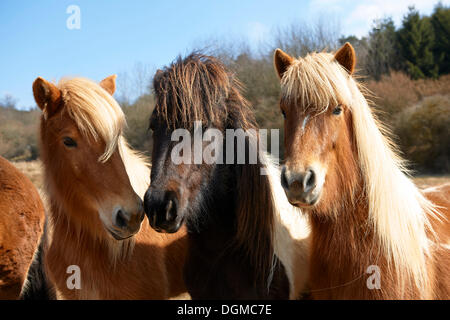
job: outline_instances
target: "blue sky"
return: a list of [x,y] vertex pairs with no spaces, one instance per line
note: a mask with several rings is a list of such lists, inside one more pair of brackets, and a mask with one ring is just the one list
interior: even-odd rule
[[[16,99],[19,107],[26,108],[35,106],[30,85],[38,75],[55,82],[64,76],[82,76],[99,81],[110,74],[131,72],[138,62],[153,70],[169,63],[179,54],[185,54],[197,44],[209,38],[246,39],[252,46],[267,39],[276,28],[286,26],[295,21],[306,22],[325,17],[339,21],[341,32],[346,35],[353,34],[360,36],[367,33],[374,18],[379,18],[390,15],[398,24],[411,3],[423,14],[429,14],[437,1],[421,0],[399,0],[395,1],[373,0],[290,0],[282,1],[252,0],[164,1],[86,0],[82,1],[48,0],[30,1],[0,0],[0,99],[8,93]],[[77,5],[81,12],[81,29],[70,30],[65,26],[70,14],[65,12],[70,5]],[[450,0],[444,0],[443,4],[449,4]]]

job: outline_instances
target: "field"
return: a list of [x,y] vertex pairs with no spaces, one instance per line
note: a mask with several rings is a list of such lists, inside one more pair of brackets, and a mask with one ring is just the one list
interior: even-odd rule
[[[44,193],[44,184],[42,170],[42,163],[38,160],[26,162],[25,161],[15,162],[12,163],[29,178],[33,183],[39,191],[42,196]],[[450,183],[450,175],[421,175],[413,178],[416,184],[423,188],[439,185],[446,183]]]
[[27,161],[13,162],[13,164],[31,180],[36,187],[40,191],[44,189],[43,180],[43,172],[42,165],[41,161],[37,160],[33,161]]

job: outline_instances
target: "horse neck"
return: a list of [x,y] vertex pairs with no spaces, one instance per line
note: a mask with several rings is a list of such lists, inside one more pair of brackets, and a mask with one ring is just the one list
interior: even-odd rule
[[312,294],[315,298],[323,299],[338,298],[379,298],[380,290],[368,290],[365,284],[367,278],[366,271],[370,265],[383,266],[386,261],[380,253],[380,249],[374,236],[374,230],[368,223],[368,205],[367,198],[357,202],[349,202],[348,206],[343,206],[335,212],[334,217],[327,217],[324,213],[316,212],[311,214],[311,227],[312,231],[310,267],[310,278]]
[[[187,224],[188,230],[195,231],[191,234],[196,238],[201,238],[202,246],[216,249],[219,247],[228,245],[230,241],[235,235],[235,226],[237,221],[238,195],[236,188],[237,183],[236,170],[235,165],[218,164],[208,187],[204,191],[203,197],[204,202],[198,211],[193,213],[193,216],[201,217],[201,219],[196,218],[187,220]],[[202,241],[205,239],[210,239],[206,242]]]
[[[55,193],[55,186],[52,186],[51,177],[48,177],[47,193],[49,197],[48,221],[49,225],[47,236],[48,242],[48,255],[58,260],[65,259],[71,264],[78,263],[81,265],[85,262],[90,263],[89,261],[105,261],[105,267],[114,267],[118,261],[131,253],[134,243],[134,237],[123,242],[118,242],[110,239],[102,227],[95,223],[95,219],[86,220],[79,217],[81,211],[84,217],[96,217],[98,213],[86,207],[71,208],[57,191]],[[52,268],[56,268],[54,263]]]
[[362,194],[357,201],[352,201],[353,195],[342,194],[341,203],[346,203],[336,207],[332,216],[327,212],[311,212],[311,224],[313,241],[312,242],[317,249],[312,251],[313,255],[317,254],[327,259],[341,261],[350,264],[355,262],[355,266],[359,264],[359,255],[361,249],[373,243],[373,228],[368,222],[368,202],[363,190],[362,186],[358,186],[357,192]]
[[233,191],[233,202],[235,205],[233,215],[233,226],[234,236],[233,243],[234,249],[245,253],[249,264],[255,271],[255,280],[266,285],[272,271],[272,265],[274,257],[273,238],[273,233],[276,207],[274,202],[272,186],[268,175],[260,174],[266,163],[265,155],[262,153],[258,153],[258,164],[236,164],[231,167],[232,178],[227,181],[234,184],[230,186]]
[[[95,254],[103,255],[108,250],[103,250],[108,240],[101,236],[92,232],[93,226],[88,227],[84,225],[78,220],[73,218],[73,215],[77,213],[72,211],[72,210],[66,207],[60,202],[52,197],[49,211],[50,233],[51,236],[52,250],[61,251],[70,251],[74,256],[91,253],[91,250],[85,248],[95,249]],[[83,214],[92,214],[93,216],[97,214],[96,212],[89,213],[86,209]]]
[[[238,211],[244,207],[258,215],[273,216],[275,213],[275,204],[273,203],[272,186],[268,175],[260,175],[263,164],[226,164],[218,165],[216,169],[205,197],[206,201],[206,205],[202,207],[202,213],[210,217],[206,221],[208,229],[216,227],[221,230],[234,229],[239,221]],[[246,186],[252,186],[251,190]],[[259,157],[264,157],[260,154]]]
[[[313,293],[318,297],[323,298],[384,299],[396,299],[400,298],[413,299],[422,297],[414,283],[414,279],[406,275],[397,273],[393,259],[382,246],[374,224],[369,217],[369,200],[365,187],[366,182],[359,175],[351,192],[341,192],[341,205],[337,207],[332,217],[326,216],[327,212],[312,212],[311,217],[312,238],[310,272],[312,281]],[[367,270],[371,266],[379,267],[382,277],[382,290],[368,289],[366,282],[371,273]],[[335,272],[338,267],[339,272]]]

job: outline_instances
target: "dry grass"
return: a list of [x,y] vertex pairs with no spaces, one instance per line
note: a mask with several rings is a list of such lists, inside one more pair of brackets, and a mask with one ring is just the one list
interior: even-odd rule
[[43,171],[42,164],[40,160],[35,160],[33,161],[22,161],[12,162],[18,169],[28,177],[37,189],[40,195],[46,209],[48,208],[47,196],[44,188],[44,184]]
[[450,183],[450,175],[444,175],[440,176],[418,176],[414,178],[415,183],[422,188],[424,188]]
[[386,113],[390,116],[401,111],[405,108],[413,105],[421,100],[425,97],[436,95],[447,95],[450,91],[450,75],[441,76],[439,80],[427,79],[413,80],[403,73],[397,72],[393,72],[389,75],[384,75],[380,81],[369,80],[365,84],[369,90],[373,93],[374,97],[373,99],[376,105],[380,107],[382,111]]
[[42,190],[44,186],[42,170],[43,170],[41,161],[40,160],[37,160],[33,161],[25,161],[13,162],[14,165],[31,180],[38,190]]
[[[44,192],[44,184],[42,172],[42,164],[40,160],[34,160],[36,161],[22,162],[13,162],[14,165],[30,179],[42,195]],[[440,185],[446,183],[450,183],[450,175],[444,175],[440,176],[434,175],[425,176],[421,175],[414,178],[415,183],[421,187],[427,187],[436,185]]]

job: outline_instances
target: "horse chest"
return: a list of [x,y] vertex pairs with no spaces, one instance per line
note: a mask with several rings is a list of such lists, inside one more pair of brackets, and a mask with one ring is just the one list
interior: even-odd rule
[[[209,239],[202,235],[196,234],[190,236],[190,247],[184,271],[186,284],[189,292],[193,299],[289,299],[290,285],[284,267],[281,263],[277,263],[274,272],[272,282],[269,290],[265,286],[256,286],[252,281],[255,272],[257,272],[243,256],[243,253],[230,250],[226,245],[231,240],[216,241],[210,242],[217,245],[215,248],[207,244]],[[221,243],[220,247],[216,244]]]

